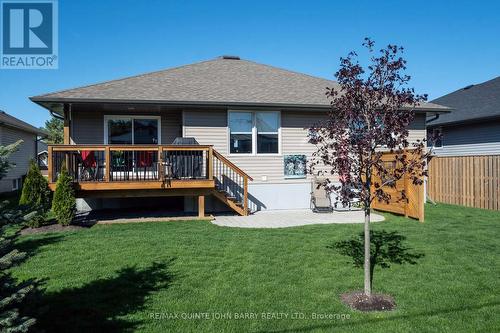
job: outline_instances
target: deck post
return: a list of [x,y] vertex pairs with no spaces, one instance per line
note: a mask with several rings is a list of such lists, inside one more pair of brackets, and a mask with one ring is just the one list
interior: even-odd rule
[[159,146],[158,149],[158,179],[162,181],[163,179],[163,151],[162,146]]
[[105,160],[106,168],[105,181],[108,182],[112,179],[110,179],[111,171],[111,158],[110,151],[110,147],[108,144],[105,149]]
[[246,177],[244,177],[244,208],[244,216],[247,216],[248,214],[248,178]]
[[199,195],[198,198],[198,217],[201,218],[205,217],[205,196],[203,195]]
[[71,114],[71,108],[70,104],[64,104],[63,109],[64,119],[63,138],[63,142],[65,145],[69,145],[71,136],[70,130],[71,126],[71,118],[70,120]]
[[208,170],[207,175],[209,180],[213,180],[213,147],[210,147],[208,151],[208,159],[207,168]]

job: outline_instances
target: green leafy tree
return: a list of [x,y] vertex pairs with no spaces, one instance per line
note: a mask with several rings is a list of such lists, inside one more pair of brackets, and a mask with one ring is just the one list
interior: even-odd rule
[[48,144],[62,144],[63,142],[63,120],[53,117],[51,119],[46,121],[43,129],[48,133],[48,136],[46,140]]
[[56,189],[54,193],[52,205],[52,210],[59,224],[64,225],[69,225],[74,217],[76,210],[76,203],[72,181],[71,177],[68,173],[64,165],[63,166],[61,172],[57,180],[56,185]]
[[48,210],[50,207],[50,190],[48,186],[48,182],[45,178],[41,173],[39,168],[37,164],[32,160],[29,168],[28,173],[24,182],[19,204],[24,206],[28,206],[34,208],[39,208],[44,211]]
[[0,146],[0,179],[4,178],[9,170],[15,165],[9,160],[10,155],[15,152],[19,149],[19,146],[24,142],[21,140],[18,141],[12,144],[5,146]]
[[[19,209],[7,209],[8,202],[4,202],[0,204],[0,332],[27,332],[31,326],[35,323],[35,319],[22,315],[19,308],[25,300],[28,295],[33,291],[34,287],[31,283],[18,284],[11,274],[9,270],[25,258],[26,254],[15,248],[15,241],[18,235],[18,231],[12,232],[12,227],[25,220],[23,211]],[[19,141],[14,144],[6,147],[0,145],[0,180],[4,177],[12,164],[8,160],[9,155],[16,151],[22,141]]]

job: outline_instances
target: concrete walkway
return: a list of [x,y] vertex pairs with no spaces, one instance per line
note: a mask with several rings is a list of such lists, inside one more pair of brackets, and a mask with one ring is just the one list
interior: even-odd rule
[[[327,224],[360,223],[364,223],[364,212],[360,210],[354,211],[345,211],[329,213],[314,213],[310,210],[282,210],[280,211],[260,211],[248,216],[216,216],[212,223],[220,226],[250,228],[280,228],[319,224]],[[380,215],[371,213],[371,221],[376,222],[383,221],[384,217]]]

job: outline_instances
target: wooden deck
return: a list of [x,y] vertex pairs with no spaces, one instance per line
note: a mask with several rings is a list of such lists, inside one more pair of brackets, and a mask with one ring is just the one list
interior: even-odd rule
[[212,194],[241,215],[248,215],[248,181],[253,179],[210,146],[201,145],[48,145],[48,177],[50,190],[56,190],[57,179],[64,167],[72,178],[78,197],[116,197],[163,196],[198,196],[199,216],[204,216],[204,196]]

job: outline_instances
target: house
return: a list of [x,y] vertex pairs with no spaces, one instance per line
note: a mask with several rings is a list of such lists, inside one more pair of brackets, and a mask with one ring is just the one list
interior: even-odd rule
[[454,112],[432,116],[428,120],[428,130],[438,130],[441,134],[441,140],[436,142],[434,151],[436,156],[500,155],[500,76],[491,80],[475,85],[470,85],[434,100],[431,102],[452,108]]
[[[306,163],[316,148],[308,142],[307,133],[310,126],[325,117],[331,105],[325,94],[325,87],[336,87],[336,82],[241,59],[235,56],[223,56],[216,59],[160,71],[32,97],[33,101],[64,118],[64,146],[49,146],[49,180],[52,188],[62,165],[66,164],[75,180],[80,208],[116,207],[126,198],[171,196],[182,197],[183,211],[217,210],[229,207],[243,216],[250,211],[269,209],[297,209],[310,207],[311,178],[306,173]],[[426,135],[426,115],[442,112],[446,108],[430,103],[425,103],[418,107],[410,132],[410,140],[423,139]]]
[[5,177],[0,180],[0,192],[8,192],[20,189],[23,178],[27,173],[30,160],[32,159],[36,160],[37,156],[37,147],[39,137],[45,136],[45,132],[25,122],[10,115],[3,111],[0,111],[0,145],[5,146],[16,142],[19,140],[24,140],[18,150],[11,155],[9,159],[15,166],[11,168]]
[[43,141],[39,141],[37,147],[37,156],[38,164],[39,168],[44,176],[48,175],[47,169],[48,171],[48,145],[47,143]]
[[500,77],[475,85],[470,85],[432,101],[454,109],[451,113],[432,116],[427,120],[429,132],[437,131],[441,132],[441,139],[434,144],[433,155],[429,167],[428,195],[435,201],[485,209],[500,210],[500,80]]

